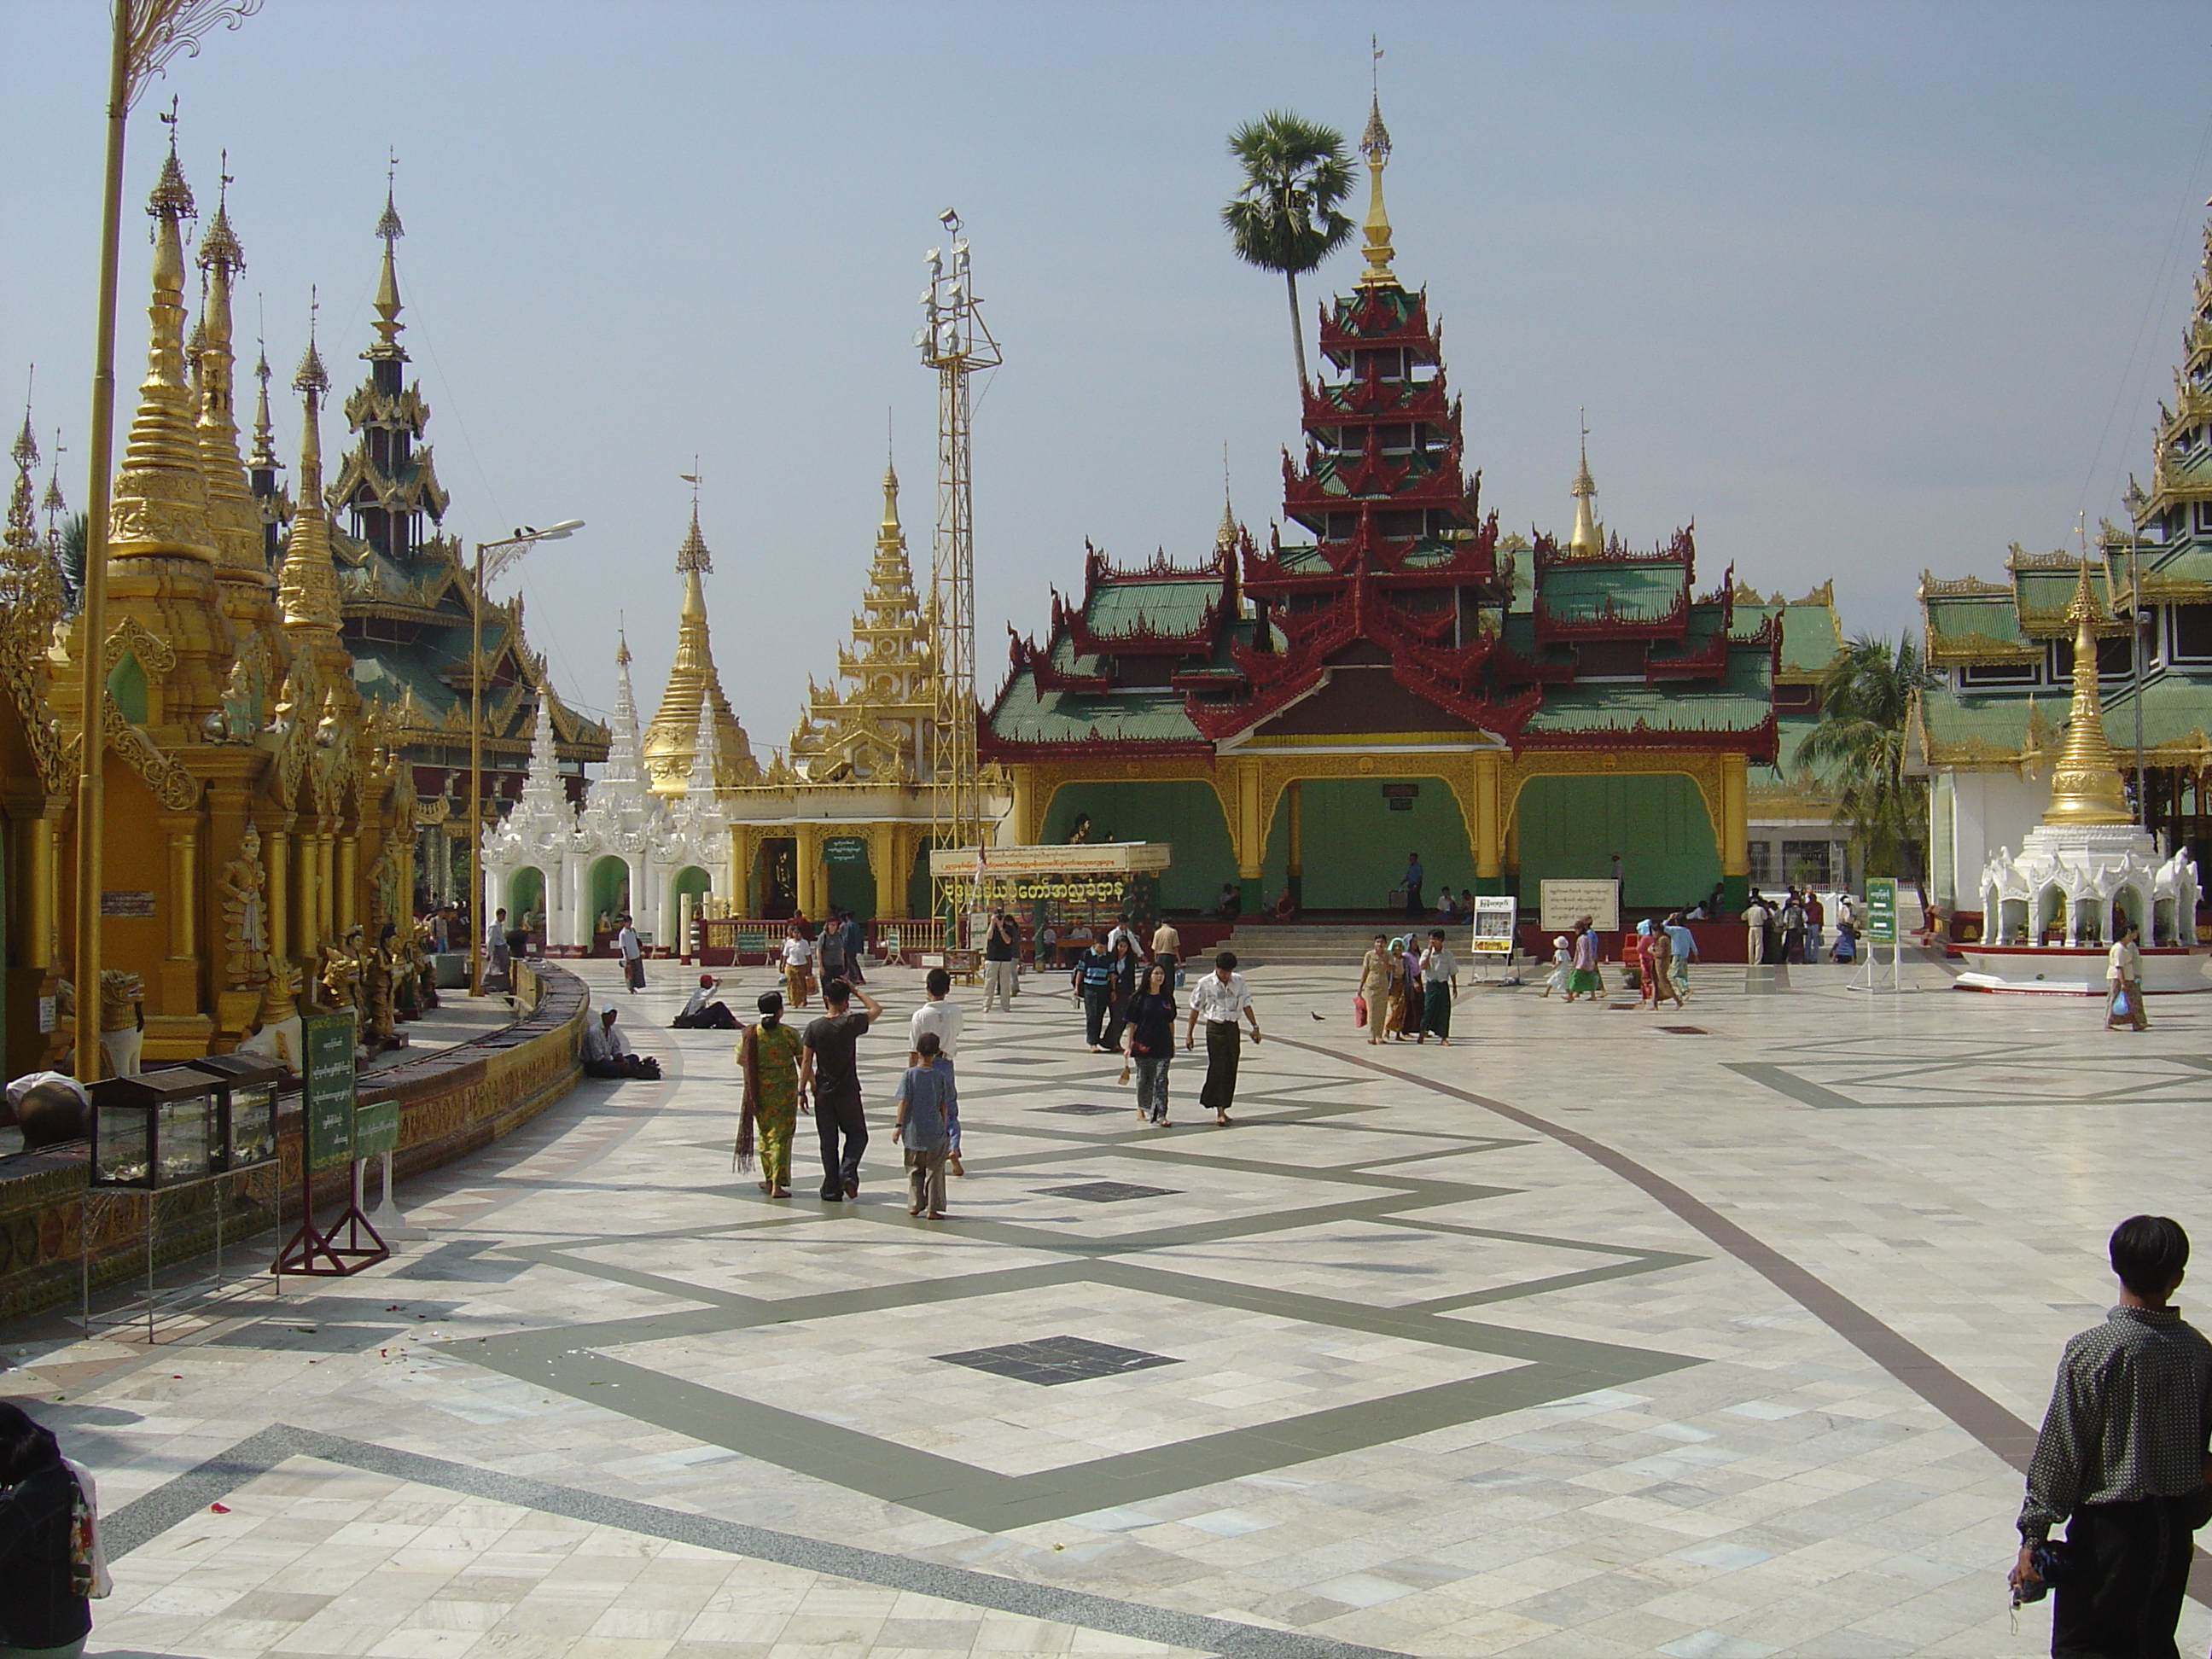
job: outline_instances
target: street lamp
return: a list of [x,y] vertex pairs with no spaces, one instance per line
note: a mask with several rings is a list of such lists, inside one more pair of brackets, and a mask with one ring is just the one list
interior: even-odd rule
[[483,609],[486,600],[486,581],[496,578],[537,543],[565,538],[584,525],[581,520],[566,520],[546,528],[519,527],[507,538],[475,544],[471,698],[470,879],[468,915],[470,933],[470,994],[473,997],[483,995],[483,977],[484,929],[482,859],[483,817],[482,774]]

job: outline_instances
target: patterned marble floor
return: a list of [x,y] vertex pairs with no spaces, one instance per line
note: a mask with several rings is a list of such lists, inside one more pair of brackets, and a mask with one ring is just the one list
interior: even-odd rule
[[[971,1020],[961,1064],[968,1164],[944,1224],[908,1218],[886,1126],[916,975],[881,976],[899,1030],[863,1042],[877,1142],[859,1206],[769,1200],[730,1164],[735,1097],[726,1039],[665,1030],[680,975],[615,997],[665,1083],[586,1085],[507,1144],[401,1191],[428,1237],[356,1279],[205,1297],[164,1322],[156,1346],[46,1322],[0,1331],[0,1390],[27,1400],[100,1475],[118,1583],[88,1650],[95,1654],[740,1659],[872,1654],[1671,1655],[1681,1659],[2033,1654],[2047,1647],[2047,1612],[2008,1618],[2002,1584],[2023,1455],[2060,1344],[2111,1299],[2100,1241],[2119,1216],[2147,1208],[2199,1223],[2212,998],[2166,999],[2149,1034],[2106,1034],[2090,1005],[1964,995],[1923,964],[1901,994],[1855,992],[1842,970],[1704,969],[1687,1012],[1562,1005],[1527,988],[1469,986],[1454,1048],[1370,1047],[1348,1025],[1351,970],[1255,969],[1266,1043],[1246,1048],[1237,1126],[1216,1129],[1195,1104],[1202,1055],[1176,1062],[1174,1129],[1145,1128],[1064,997],[1032,985],[1012,1014]],[[2182,1648],[2203,1650],[2205,1610],[2190,1605]]]

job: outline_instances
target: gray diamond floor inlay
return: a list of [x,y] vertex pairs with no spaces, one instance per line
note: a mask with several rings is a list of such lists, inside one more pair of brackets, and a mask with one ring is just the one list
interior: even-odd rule
[[1113,1181],[1098,1181],[1040,1189],[1040,1195],[1072,1199],[1089,1202],[1104,1203],[1172,1194],[1180,1190]]
[[957,1353],[933,1356],[937,1359],[1008,1377],[1048,1386],[1118,1375],[1180,1363],[1175,1358],[1066,1335]]
[[1118,1106],[1084,1103],[1066,1103],[1033,1109],[1042,1112],[1065,1115],[1098,1115],[1120,1114],[1129,1109]]

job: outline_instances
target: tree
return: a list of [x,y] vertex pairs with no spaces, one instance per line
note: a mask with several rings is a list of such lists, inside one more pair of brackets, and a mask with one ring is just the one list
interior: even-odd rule
[[83,582],[88,526],[86,514],[80,513],[70,516],[62,525],[58,549],[58,577],[63,588],[65,615],[74,615],[78,609]]
[[1825,776],[1836,794],[1836,822],[1848,826],[1866,870],[1920,868],[1919,853],[1929,808],[1926,779],[1907,776],[1903,770],[1905,731],[1916,696],[1939,682],[1908,634],[1894,643],[1863,633],[1849,642],[1827,669],[1820,685],[1822,716],[1799,750],[1801,760]]
[[1297,277],[1315,269],[1351,237],[1354,222],[1339,209],[1352,185],[1343,135],[1286,111],[1273,111],[1231,132],[1227,145],[1243,171],[1243,184],[1220,213],[1237,257],[1251,265],[1282,273],[1286,280],[1301,395],[1308,386]]

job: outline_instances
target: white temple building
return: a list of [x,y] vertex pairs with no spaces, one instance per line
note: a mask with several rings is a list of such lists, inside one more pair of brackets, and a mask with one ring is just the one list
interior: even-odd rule
[[550,954],[586,952],[627,913],[647,944],[681,953],[686,947],[690,922],[705,896],[732,894],[728,817],[717,775],[721,741],[712,698],[702,695],[690,769],[683,793],[672,802],[654,792],[642,762],[640,726],[624,641],[617,651],[617,690],[608,758],[580,808],[569,801],[556,764],[552,736],[541,703],[522,798],[483,844],[484,913],[501,907],[543,935]]

